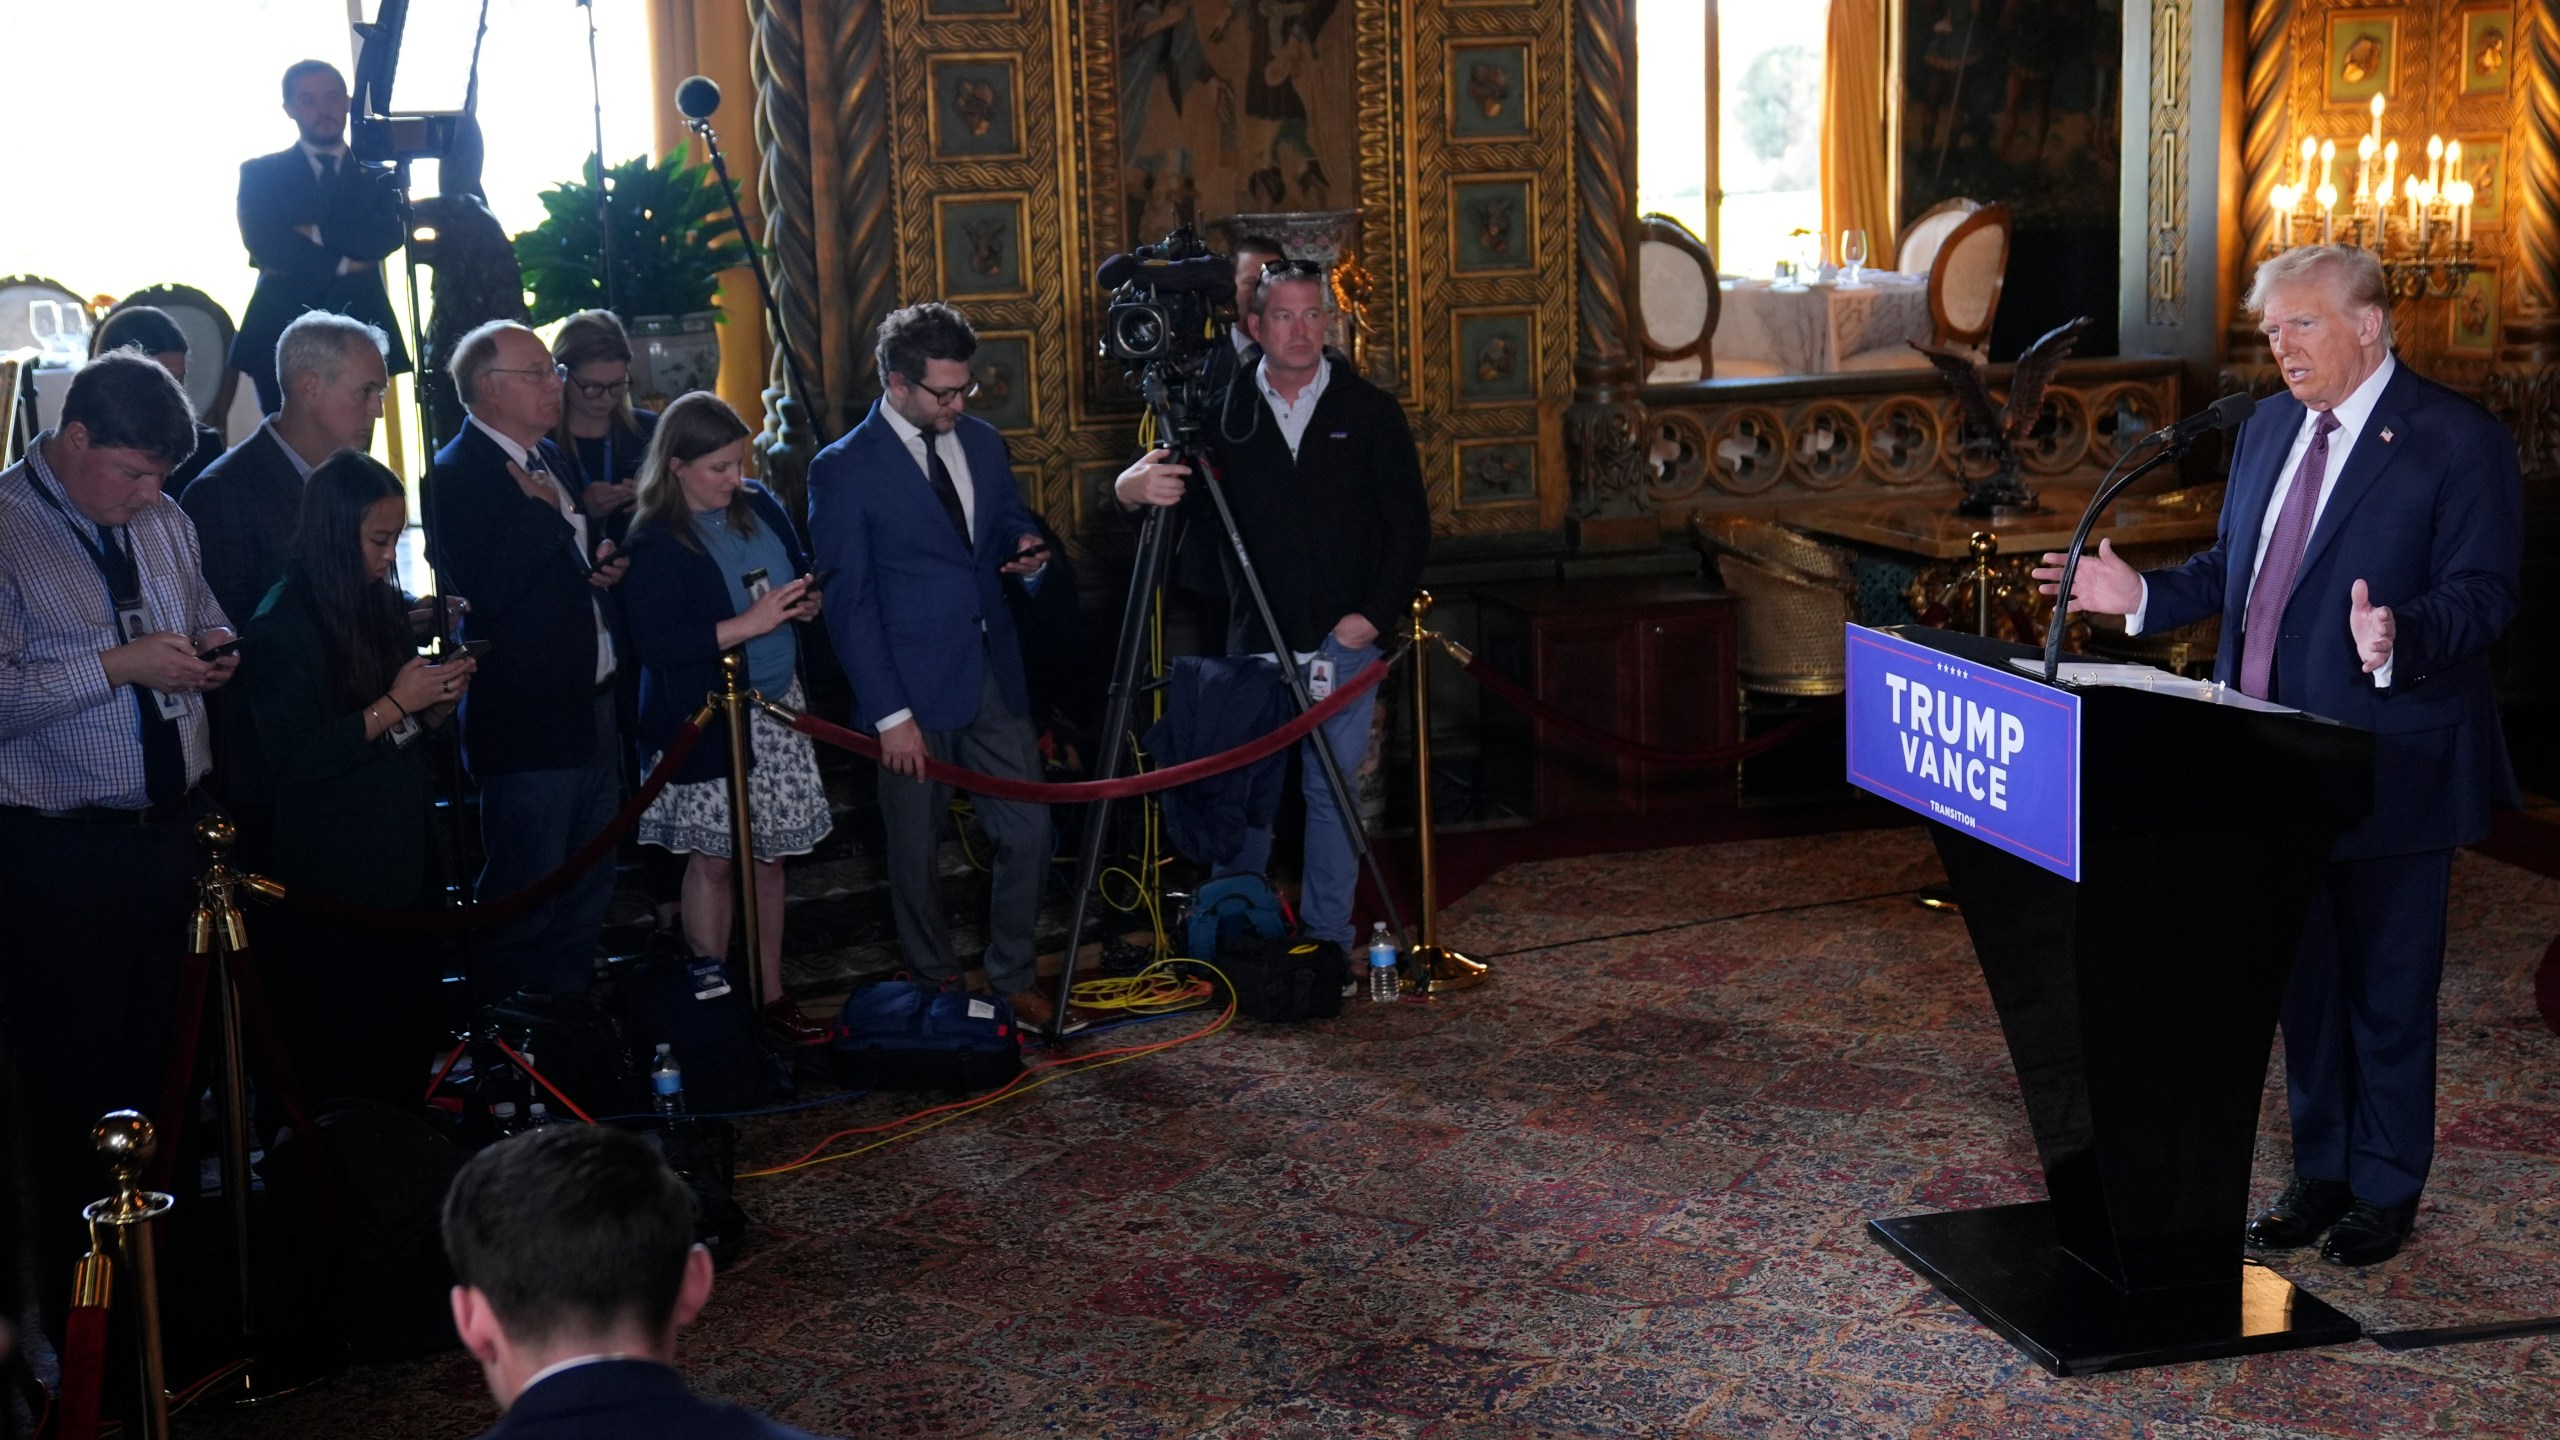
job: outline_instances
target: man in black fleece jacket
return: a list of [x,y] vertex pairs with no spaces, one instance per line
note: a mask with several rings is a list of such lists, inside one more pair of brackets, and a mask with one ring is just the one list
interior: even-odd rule
[[[1319,697],[1378,661],[1378,638],[1406,613],[1430,543],[1429,507],[1409,426],[1395,399],[1322,351],[1330,294],[1320,267],[1299,260],[1267,265],[1245,322],[1264,353],[1258,366],[1238,371],[1203,435],[1281,632],[1275,644],[1243,589],[1231,553],[1223,554],[1230,591],[1229,653],[1276,655],[1283,645]],[[1306,934],[1352,946],[1351,905],[1358,874],[1350,829],[1359,819],[1341,812],[1313,756],[1304,768],[1307,829],[1299,914]],[[1205,495],[1185,486],[1190,467],[1155,449],[1122,473],[1114,488],[1124,504],[1184,505],[1194,524],[1218,524]],[[1326,723],[1321,732],[1347,777],[1366,759],[1375,690]],[[1258,828],[1223,873],[1260,872],[1268,862],[1268,828]]]

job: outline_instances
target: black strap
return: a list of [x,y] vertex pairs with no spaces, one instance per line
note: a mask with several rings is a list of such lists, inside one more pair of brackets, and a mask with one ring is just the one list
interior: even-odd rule
[[949,470],[938,452],[934,435],[925,436],[929,478],[933,489],[964,548],[974,551],[966,513]]
[[[30,467],[27,477],[32,488],[54,510],[97,567],[119,618],[119,643],[123,643],[121,613],[144,604],[138,561],[129,550],[128,532],[93,523],[85,529],[48,490]],[[138,683],[131,686],[137,713],[138,739],[144,753],[146,796],[154,806],[175,804],[187,790],[183,744],[174,719],[163,715],[152,692]]]

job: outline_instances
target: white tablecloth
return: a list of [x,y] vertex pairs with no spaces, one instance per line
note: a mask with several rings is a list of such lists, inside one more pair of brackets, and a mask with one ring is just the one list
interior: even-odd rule
[[1827,373],[1837,371],[1849,356],[1882,347],[1902,348],[1907,340],[1928,340],[1932,332],[1925,277],[1868,271],[1861,286],[1853,288],[1822,280],[1800,288],[1780,288],[1767,281],[1744,279],[1722,281],[1722,307],[1712,351],[1719,364],[1729,359],[1763,362],[1783,373]]

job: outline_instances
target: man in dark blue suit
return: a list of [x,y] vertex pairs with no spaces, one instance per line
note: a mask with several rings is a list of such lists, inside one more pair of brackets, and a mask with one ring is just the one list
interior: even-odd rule
[[[2338,842],[2304,932],[2283,1011],[2296,1178],[2248,1230],[2253,1244],[2288,1249],[2327,1235],[2323,1256],[2352,1266],[2386,1261],[2406,1242],[2433,1156],[2437,1006],[2452,850],[2486,836],[2491,808],[2519,804],[2490,684],[2487,651],[2517,609],[2522,491],[2513,436],[2478,405],[2395,361],[2386,280],[2370,252],[2343,246],[2294,249],[2261,266],[2249,296],[2290,394],[2264,402],[2240,432],[2216,545],[2181,565],[2140,575],[2104,547],[2080,569],[2072,608],[2127,615],[2129,631],[2168,630],[2217,613],[2223,618],[2216,679],[2253,695],[2376,733],[2375,808]],[[2036,572],[2050,594],[2060,556]]]
[[[886,392],[860,426],[816,457],[807,482],[816,565],[834,574],[824,591],[827,626],[855,691],[855,723],[877,732],[883,753],[879,782],[894,912],[903,949],[918,974],[943,980],[958,975],[939,890],[936,857],[949,789],[923,776],[925,758],[1011,778],[1038,779],[1041,770],[1020,649],[1001,579],[1009,573],[1036,587],[1046,563],[1037,523],[1023,503],[995,428],[964,413],[976,336],[960,313],[936,301],[894,311],[880,326],[876,355]],[[996,846],[985,969],[991,988],[1008,998],[1025,1026],[1046,1026],[1055,1008],[1035,987],[1034,925],[1051,849],[1046,806],[978,797],[973,812]]]
[[230,365],[253,380],[263,413],[274,414],[282,403],[274,349],[286,325],[305,311],[324,309],[368,322],[389,336],[388,372],[400,374],[411,369],[388,298],[380,264],[403,240],[396,196],[380,174],[364,170],[348,154],[344,135],[350,100],[343,76],[326,62],[304,60],[288,68],[283,79],[283,107],[300,130],[296,145],[243,163],[236,210],[242,238],[259,278],[228,357]]
[[676,1334],[704,1308],[715,1280],[710,1254],[694,1240],[692,1195],[646,1140],[607,1126],[548,1126],[491,1146],[463,1166],[446,1195],[441,1234],[456,1277],[450,1300],[457,1331],[505,1414],[483,1440],[807,1440],[806,1436],[742,1408],[694,1396],[673,1366]]
[[[546,875],[608,826],[620,805],[622,780],[616,680],[628,654],[612,589],[628,564],[589,524],[563,485],[564,461],[546,437],[560,420],[564,377],[535,333],[512,321],[492,321],[465,335],[454,351],[452,377],[470,418],[436,456],[425,494],[430,556],[442,584],[471,598],[462,634],[491,644],[460,712],[466,763],[480,789],[485,863],[476,888],[483,903],[510,895]],[[614,888],[610,861],[592,865],[561,892],[501,930],[486,954],[486,975],[497,996],[528,986],[561,993],[587,990],[598,934]]]

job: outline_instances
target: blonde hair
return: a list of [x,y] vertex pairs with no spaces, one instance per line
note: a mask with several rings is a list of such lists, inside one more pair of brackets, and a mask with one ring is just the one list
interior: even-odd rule
[[2395,343],[2388,282],[2378,259],[2371,251],[2358,247],[2336,244],[2299,247],[2279,253],[2257,269],[2244,304],[2253,317],[2262,318],[2273,291],[2324,276],[2335,279],[2349,308],[2376,310],[2382,318],[2381,342],[2387,350]]

